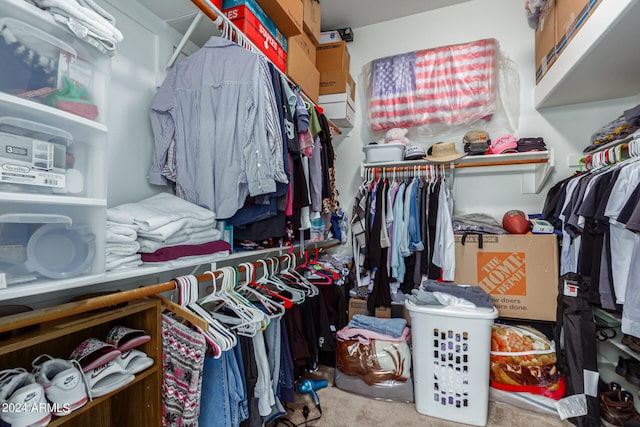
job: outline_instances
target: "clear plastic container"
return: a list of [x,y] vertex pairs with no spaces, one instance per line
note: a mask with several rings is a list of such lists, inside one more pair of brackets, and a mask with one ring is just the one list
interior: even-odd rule
[[[51,205],[47,207],[39,205],[16,204],[13,212],[0,214],[0,272],[5,274],[7,283],[11,285],[41,279],[66,279],[97,272],[103,271],[104,258],[96,256],[98,247],[103,247],[102,236],[97,233],[98,223],[102,217],[97,209],[70,207]],[[29,208],[33,212],[26,212]]]
[[[107,81],[104,77],[105,72],[99,69],[96,62],[99,58],[89,47],[78,43],[74,35],[59,30],[54,34],[18,18],[10,17],[11,13],[4,13],[0,4],[0,11],[4,17],[0,18],[0,87],[0,91],[23,99],[40,103],[88,119],[106,122],[106,118],[101,117],[102,111],[106,107],[104,87]],[[15,8],[18,13],[21,8]]]

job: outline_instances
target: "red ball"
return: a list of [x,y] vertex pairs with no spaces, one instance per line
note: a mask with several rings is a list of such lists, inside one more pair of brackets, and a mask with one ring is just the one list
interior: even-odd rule
[[508,210],[504,215],[502,221],[502,225],[505,230],[511,234],[525,234],[530,231],[531,225],[527,216],[523,211],[517,210]]

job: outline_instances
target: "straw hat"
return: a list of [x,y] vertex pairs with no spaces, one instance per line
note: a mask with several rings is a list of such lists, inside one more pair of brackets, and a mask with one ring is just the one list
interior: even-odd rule
[[428,150],[425,159],[432,162],[443,162],[441,163],[451,162],[459,159],[465,156],[467,153],[459,153],[456,151],[455,142],[439,142],[432,145]]

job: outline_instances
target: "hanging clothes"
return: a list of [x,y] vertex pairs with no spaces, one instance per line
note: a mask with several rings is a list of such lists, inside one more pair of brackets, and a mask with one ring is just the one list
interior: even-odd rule
[[[224,38],[212,37],[204,46],[171,69],[152,101],[150,111],[154,142],[152,160],[148,175],[150,184],[167,185],[167,178],[162,174],[171,142],[175,143],[176,192],[185,199],[213,211],[218,219],[229,218],[244,205],[247,196],[256,196],[276,192],[276,180],[287,182],[284,170],[275,169],[281,165],[273,156],[272,148],[277,148],[275,141],[267,138],[267,99],[264,69],[259,56]],[[271,138],[276,138],[279,132],[270,131]]]
[[198,418],[200,411],[200,401],[204,364],[207,347],[205,339],[202,335],[167,315],[162,314],[162,338],[163,354],[162,367],[163,371],[162,386],[162,420],[163,426],[185,425],[197,425]]

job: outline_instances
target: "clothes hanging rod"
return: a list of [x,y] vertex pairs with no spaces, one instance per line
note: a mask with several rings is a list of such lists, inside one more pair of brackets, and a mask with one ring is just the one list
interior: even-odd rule
[[456,169],[473,167],[500,166],[526,164],[547,163],[549,159],[523,159],[525,160],[507,161],[494,161],[479,163],[455,163],[453,167],[450,163],[430,163],[422,165],[418,165],[414,164],[405,166],[383,166],[383,167],[371,165],[364,165],[364,169],[373,169],[377,172],[401,172],[418,170],[425,171],[434,166],[443,166],[447,169],[454,167]]
[[[53,306],[7,316],[0,319],[0,333],[48,322],[102,308],[152,296],[153,295],[175,290],[177,285],[174,280],[166,282],[108,294]],[[199,283],[212,280],[210,273],[196,276]],[[329,249],[340,244],[334,243],[326,246],[309,249],[311,251]],[[286,259],[289,255],[281,255],[273,258]],[[291,252],[296,256],[303,256],[305,253]],[[244,271],[245,267],[241,265],[237,267],[240,271]],[[217,271],[213,272],[216,279],[221,272]],[[256,267],[260,266],[260,262],[252,262]]]

